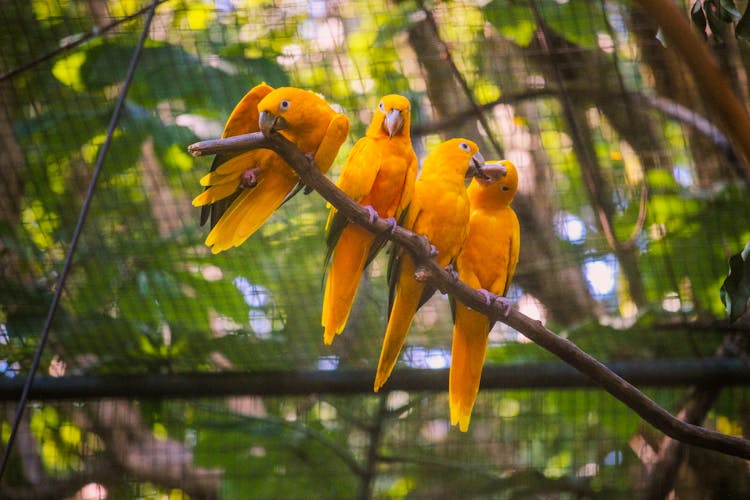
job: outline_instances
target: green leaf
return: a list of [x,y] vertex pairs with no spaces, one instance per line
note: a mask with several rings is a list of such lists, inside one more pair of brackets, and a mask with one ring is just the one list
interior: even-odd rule
[[735,33],[736,37],[745,40],[750,40],[750,16],[748,16],[748,9],[746,9],[744,13],[738,22],[735,28]]
[[722,40],[721,33],[725,32],[726,24],[732,20],[727,21],[726,17],[723,13],[723,9],[716,5],[715,0],[704,0],[705,12],[709,27],[710,27],[713,37],[720,41]]
[[731,322],[735,321],[744,314],[748,307],[748,301],[750,298],[750,241],[743,250],[743,251],[730,257],[729,262],[730,270],[720,290],[721,299],[725,306],[727,314]]
[[511,40],[519,46],[526,46],[531,42],[536,26],[532,10],[527,5],[509,5],[506,1],[494,0],[483,7],[483,12],[486,18],[498,31],[503,36]]
[[697,29],[705,40],[707,36],[705,31],[707,23],[706,17],[702,7],[702,0],[696,0],[696,1],[691,8],[690,12],[690,16],[693,23]]
[[[602,10],[602,3],[578,0],[561,4],[556,1],[548,1],[539,3],[542,18],[551,28],[571,42],[582,47],[598,47],[598,33],[604,33],[608,31],[605,21],[605,16]],[[581,20],[586,20],[584,24]]]
[[736,7],[733,0],[720,0],[720,15],[722,19],[726,22],[735,22],[739,20],[742,16]]
[[398,2],[390,9],[397,9],[394,15],[389,15],[385,21],[379,24],[379,28],[373,46],[378,47],[384,47],[390,42],[400,33],[407,31],[414,23],[415,15],[421,11],[420,7],[414,2],[409,1],[405,2]]

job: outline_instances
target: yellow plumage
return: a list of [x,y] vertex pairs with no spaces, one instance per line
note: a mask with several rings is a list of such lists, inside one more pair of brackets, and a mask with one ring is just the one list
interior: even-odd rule
[[[477,144],[465,139],[451,139],[437,146],[425,160],[421,174],[415,184],[413,197],[402,226],[428,238],[438,252],[435,258],[439,265],[444,267],[451,263],[459,252],[468,233],[469,205],[464,179],[473,163],[481,162]],[[425,285],[414,279],[415,264],[410,253],[397,249],[392,257],[391,288],[392,303],[373,390],[378,391],[390,376],[414,316],[418,308]]]
[[[199,181],[207,189],[193,200],[193,206],[202,206],[201,225],[210,219],[212,229],[205,242],[216,253],[241,244],[258,229],[283,202],[298,183],[298,176],[279,156],[268,150],[258,149],[236,155],[226,154],[217,156],[209,173]],[[227,122],[222,138],[246,133],[277,131],[314,159],[318,168],[324,173],[329,169],[348,134],[349,122],[345,116],[336,112],[325,100],[312,92],[292,87],[272,88],[265,84],[260,84],[249,91],[236,106]]]
[[[374,114],[365,136],[358,141],[347,159],[337,185],[354,200],[364,206],[369,206],[379,217],[398,219],[405,208],[410,202],[418,168],[417,159],[412,147],[410,137],[410,105],[407,99],[398,95],[386,95],[380,102]],[[343,331],[349,316],[363,270],[380,248],[382,241],[373,234],[361,227],[347,222],[346,218],[331,207],[327,227],[328,256],[330,264],[326,281],[321,323],[324,327],[324,344],[331,344],[335,335]]]
[[[456,266],[460,279],[473,288],[483,289],[492,294],[503,296],[507,293],[518,261],[520,249],[520,228],[517,216],[509,205],[517,191],[518,175],[515,166],[509,161],[488,163],[483,170],[485,178],[476,177],[467,190],[471,208],[468,236],[456,261]],[[491,324],[486,316],[457,302],[455,308],[449,390],[451,422],[465,432],[468,428],[473,407],[478,392]]]

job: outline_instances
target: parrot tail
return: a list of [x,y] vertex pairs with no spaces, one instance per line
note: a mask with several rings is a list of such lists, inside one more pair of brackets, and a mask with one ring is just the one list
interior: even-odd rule
[[384,385],[393,370],[417,309],[424,285],[418,282],[413,278],[414,266],[410,258],[406,258],[403,264],[392,309],[390,314],[376,374],[374,389],[375,393]]
[[325,328],[324,335],[324,343],[330,346],[335,336],[343,331],[349,317],[359,284],[375,235],[360,226],[350,224],[343,230],[334,250],[326,283],[322,313],[322,324]]
[[461,431],[466,432],[468,428],[472,411],[479,388],[482,370],[488,343],[489,321],[485,315],[467,308],[462,303],[457,303],[453,335],[449,387],[450,412],[452,425],[458,424]]
[[206,238],[206,243],[214,254],[241,244],[263,225],[263,224],[283,202],[286,196],[294,187],[297,181],[294,176],[285,175],[277,170],[267,170],[254,188],[244,189],[218,221]]

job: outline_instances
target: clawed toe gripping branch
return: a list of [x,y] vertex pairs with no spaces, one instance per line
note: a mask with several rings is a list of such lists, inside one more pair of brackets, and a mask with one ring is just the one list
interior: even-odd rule
[[489,301],[487,295],[470,287],[456,278],[434,260],[434,247],[423,237],[378,217],[371,220],[371,213],[351,199],[313,166],[306,155],[278,133],[272,133],[265,137],[261,132],[222,139],[203,141],[189,146],[188,151],[195,156],[207,155],[230,151],[236,152],[260,148],[271,149],[284,159],[297,173],[304,184],[317,192],[350,220],[375,233],[387,233],[389,239],[411,252],[415,257],[418,267],[424,271],[424,279],[440,290],[444,290],[468,307],[507,324],[582,373],[588,376],[605,390],[625,404],[645,420],[668,436],[684,443],[699,446],[746,459],[750,459],[750,441],[727,435],[685,422],[675,417],[625,380],[571,342],[546,329],[540,321],[534,320],[510,307],[508,302],[499,297]]

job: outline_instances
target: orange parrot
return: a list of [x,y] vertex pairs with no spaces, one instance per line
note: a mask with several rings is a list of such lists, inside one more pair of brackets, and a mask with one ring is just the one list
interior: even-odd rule
[[[417,158],[412,147],[410,137],[410,105],[407,98],[392,94],[382,98],[373,116],[365,136],[356,143],[349,156],[337,184],[347,195],[368,209],[371,215],[371,222],[377,216],[391,220],[394,226],[411,199],[418,168]],[[330,345],[336,335],[343,331],[352,307],[362,273],[386,241],[358,225],[349,223],[346,217],[331,207],[326,229],[326,241],[328,249],[326,260],[330,265],[326,282],[322,314],[322,324],[324,328],[324,343]]]
[[[468,189],[471,212],[468,236],[461,251],[456,260],[456,267],[459,279],[484,294],[488,304],[494,301],[501,301],[508,314],[511,303],[503,296],[507,293],[519,259],[520,241],[520,228],[518,219],[513,209],[509,206],[517,190],[518,176],[516,168],[509,160],[489,162],[482,167],[482,176],[476,176]],[[461,303],[454,301],[454,325],[449,387],[450,410],[452,426],[458,424],[461,431],[467,430],[478,390],[488,342],[488,335],[493,323],[485,315],[470,309]]]
[[[415,183],[413,198],[405,217],[403,227],[427,237],[437,252],[435,259],[440,266],[446,267],[453,262],[460,250],[468,233],[469,203],[464,181],[467,176],[477,175],[484,162],[476,144],[470,140],[457,138],[446,141],[437,146],[425,159],[421,174]],[[415,314],[422,302],[425,285],[414,278],[416,267],[410,252],[397,248],[392,256],[389,271],[390,293],[390,312],[374,384],[374,392],[378,391],[390,376]]]
[[[298,176],[277,154],[267,149],[256,149],[236,155],[228,154],[217,155],[208,174],[199,181],[207,189],[193,200],[193,206],[201,206],[201,226],[210,218],[212,229],[206,239],[206,244],[215,253],[240,245],[258,229],[285,200],[298,183]],[[266,133],[276,130],[314,160],[316,165],[323,173],[327,172],[348,135],[349,119],[333,110],[325,100],[313,92],[291,87],[272,88],[263,82],[249,91],[235,107],[225,127],[222,138],[259,131]]]

